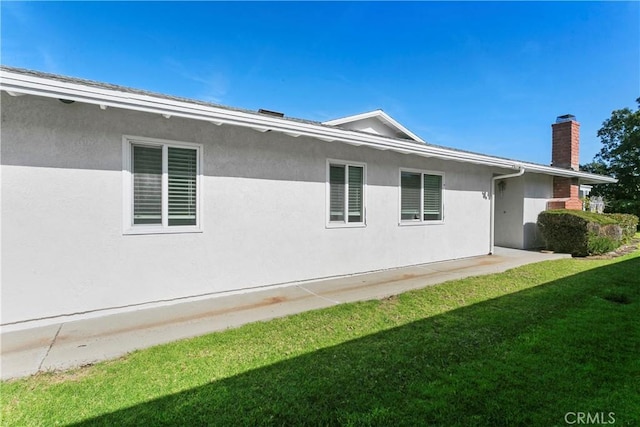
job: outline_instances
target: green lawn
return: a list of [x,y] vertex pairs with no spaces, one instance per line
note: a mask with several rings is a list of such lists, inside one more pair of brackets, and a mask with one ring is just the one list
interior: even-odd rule
[[[341,425],[542,426],[567,425],[564,414],[581,412],[616,425],[640,425],[640,251],[632,254],[612,260],[569,259],[526,266],[500,274],[454,281],[380,301],[346,304],[135,352],[121,359],[63,373],[40,374],[28,379],[1,383],[2,425],[221,425]],[[569,414],[566,419],[575,423],[577,415]]]

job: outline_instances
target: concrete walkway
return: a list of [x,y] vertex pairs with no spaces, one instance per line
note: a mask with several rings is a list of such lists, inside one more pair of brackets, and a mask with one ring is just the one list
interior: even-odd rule
[[530,263],[568,257],[561,254],[546,254],[501,248],[496,248],[496,254],[459,260],[434,263],[337,278],[302,283],[284,287],[275,287],[248,293],[219,296],[197,301],[179,303],[167,306],[62,323],[29,329],[1,333],[1,376],[2,380],[26,376],[42,371],[67,369],[118,357],[135,350],[251,323],[353,301],[378,299],[454,279],[499,272]]

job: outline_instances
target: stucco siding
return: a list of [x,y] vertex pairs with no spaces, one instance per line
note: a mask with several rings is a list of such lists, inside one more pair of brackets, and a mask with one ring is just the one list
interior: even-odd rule
[[384,124],[379,120],[375,118],[367,118],[344,124],[339,126],[348,129],[357,130],[375,134],[387,136],[392,137],[396,137],[395,132],[391,128]]
[[[109,108],[105,110],[78,103],[67,105],[55,100],[29,96],[13,97],[2,95],[2,324],[122,307],[235,290],[479,255],[488,253],[490,209],[489,191],[491,172],[489,168],[320,141],[303,137],[295,138],[274,132],[262,133],[249,129]],[[122,135],[131,135],[197,143],[203,145],[202,233],[138,235],[123,235],[123,182]],[[366,228],[326,228],[326,163],[328,158],[367,163]],[[445,224],[399,226],[399,171],[401,167],[445,172]]]
[[523,209],[524,177],[516,177],[497,181],[495,192],[495,245],[513,248],[523,248]]
[[498,180],[496,187],[496,226],[495,245],[519,249],[532,249],[544,246],[544,242],[536,224],[538,214],[546,209],[547,202],[552,196],[552,189],[553,177],[546,175],[531,173],[526,173],[520,177],[503,180],[504,184],[500,185]]
[[525,174],[526,182],[523,206],[523,219],[524,225],[523,248],[528,249],[540,248],[544,246],[544,240],[537,226],[537,218],[540,212],[546,210],[548,200],[553,197],[553,177],[548,175],[536,174]]

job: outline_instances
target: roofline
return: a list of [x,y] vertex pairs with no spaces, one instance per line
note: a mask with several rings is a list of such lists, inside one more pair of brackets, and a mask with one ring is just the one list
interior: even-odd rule
[[523,162],[522,165],[528,171],[526,172],[545,174],[554,176],[578,178],[581,184],[599,184],[616,183],[618,180],[612,177],[602,175],[598,175],[586,172],[541,165]]
[[116,86],[102,87],[97,83],[75,79],[71,81],[64,81],[64,77],[43,73],[35,75],[24,70],[9,69],[2,67],[0,71],[0,90],[7,92],[10,96],[30,95],[69,100],[95,105],[103,109],[110,108],[119,108],[161,115],[168,118],[177,117],[210,122],[217,126],[225,124],[250,128],[260,132],[273,131],[280,132],[292,137],[306,136],[328,142],[337,142],[406,154],[422,156],[515,170],[525,166],[528,172],[542,173],[551,175],[580,178],[585,183],[610,183],[618,181],[613,178],[581,172],[527,163],[480,154],[406,141],[398,139],[328,126],[318,123],[300,121],[264,115],[258,113],[224,108],[219,106],[161,96],[144,92],[133,92]]
[[401,131],[414,140],[420,142],[425,143],[425,141],[402,125],[390,116],[380,109],[372,111],[322,122],[321,124],[333,126],[365,119],[374,117],[379,118]]

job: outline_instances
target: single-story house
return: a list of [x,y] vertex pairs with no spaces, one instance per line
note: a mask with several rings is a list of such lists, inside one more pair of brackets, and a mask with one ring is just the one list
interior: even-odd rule
[[553,162],[551,167],[431,145],[379,110],[321,123],[291,118],[270,110],[248,111],[96,82],[3,66],[0,70],[1,110],[1,171],[2,327],[20,328],[140,308],[234,291],[489,254],[496,244],[520,249],[540,246],[535,224],[538,213],[550,207],[580,208],[579,185],[616,182],[611,178],[578,171],[579,125],[573,116],[561,116],[553,126]]

